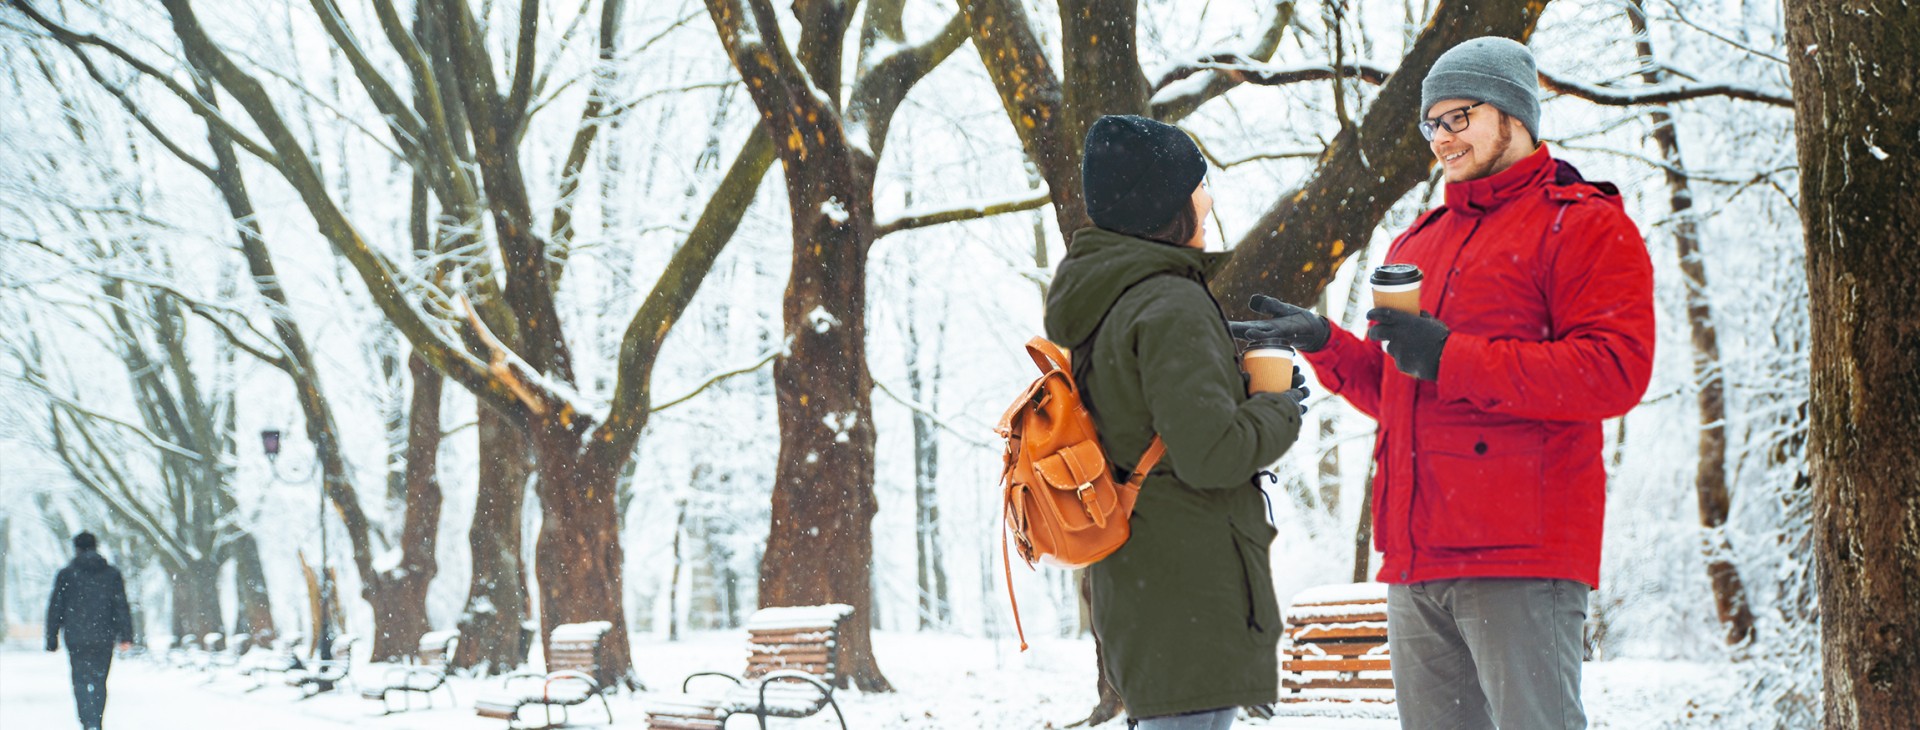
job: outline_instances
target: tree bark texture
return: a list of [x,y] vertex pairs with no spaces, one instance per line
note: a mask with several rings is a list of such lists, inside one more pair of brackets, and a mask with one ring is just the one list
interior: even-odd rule
[[487,674],[507,672],[526,663],[528,647],[522,641],[522,624],[529,617],[529,596],[522,550],[522,520],[528,480],[534,469],[524,433],[502,415],[483,404],[477,408],[480,459],[476,502],[468,538],[471,566],[467,603],[457,623],[461,636],[453,666],[465,669],[476,668]]
[[1913,49],[1920,48],[1920,7],[1912,3],[1788,0],[1785,14],[1800,169],[1800,210],[1805,235],[1812,332],[1809,460],[1814,490],[1814,529],[1821,615],[1825,728],[1920,728],[1920,497],[1920,378],[1915,375],[1920,342],[1920,286],[1912,275],[1920,265],[1920,76],[1911,73]]
[[437,479],[438,453],[442,442],[441,405],[444,379],[417,355],[407,359],[412,388],[406,420],[407,428],[403,475],[404,505],[398,548],[402,555],[397,567],[378,573],[378,582],[363,587],[363,595],[374,608],[375,626],[371,656],[375,661],[399,662],[416,653],[420,637],[431,630],[426,609],[427,590],[439,567],[435,556],[443,495]]
[[262,645],[279,636],[272,613],[270,594],[257,542],[252,534],[237,538],[231,548],[235,566],[235,593],[238,609],[232,632],[249,634],[251,644]]

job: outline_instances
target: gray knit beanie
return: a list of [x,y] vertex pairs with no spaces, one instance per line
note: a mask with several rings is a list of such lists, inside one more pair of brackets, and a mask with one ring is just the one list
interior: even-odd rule
[[1490,104],[1521,121],[1535,140],[1539,140],[1538,124],[1539,120],[1538,79],[1535,59],[1527,47],[1511,39],[1489,36],[1466,41],[1445,52],[1434,64],[1422,84],[1422,98],[1420,114],[1424,117],[1435,103],[1449,99],[1469,99]]

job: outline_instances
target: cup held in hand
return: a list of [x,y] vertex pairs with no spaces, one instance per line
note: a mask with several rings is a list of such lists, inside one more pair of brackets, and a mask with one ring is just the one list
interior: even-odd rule
[[1374,307],[1393,309],[1415,315],[1420,313],[1419,295],[1423,275],[1418,267],[1410,264],[1388,264],[1375,269],[1370,278]]
[[1280,393],[1292,388],[1293,372],[1293,361],[1296,355],[1292,348],[1275,342],[1255,342],[1242,355],[1242,367],[1250,376],[1249,393]]

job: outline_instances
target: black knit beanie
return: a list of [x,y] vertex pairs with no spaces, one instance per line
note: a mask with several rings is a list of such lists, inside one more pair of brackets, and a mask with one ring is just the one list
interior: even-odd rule
[[1192,194],[1205,177],[1208,166],[1192,138],[1175,126],[1134,115],[1107,115],[1094,122],[1086,137],[1082,168],[1083,193],[1092,223],[1101,228],[1133,236],[1157,231],[1172,221],[1182,206],[1189,206]]
[[77,551],[92,551],[96,549],[97,545],[97,539],[92,533],[83,531],[72,538],[72,544]]

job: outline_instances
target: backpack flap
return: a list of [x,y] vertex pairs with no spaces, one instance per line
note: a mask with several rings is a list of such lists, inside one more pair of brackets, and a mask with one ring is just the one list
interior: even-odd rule
[[1093,483],[1106,474],[1106,461],[1097,441],[1090,439],[1064,448],[1051,455],[1034,462],[1035,469],[1051,488],[1072,493],[1096,527],[1105,528],[1112,505],[1099,506]]

